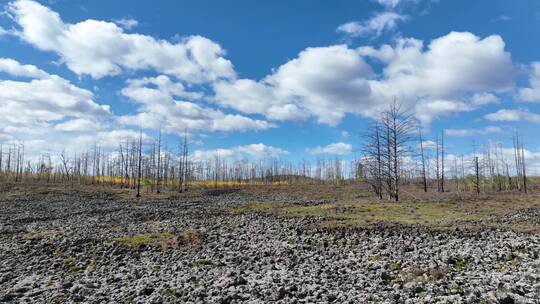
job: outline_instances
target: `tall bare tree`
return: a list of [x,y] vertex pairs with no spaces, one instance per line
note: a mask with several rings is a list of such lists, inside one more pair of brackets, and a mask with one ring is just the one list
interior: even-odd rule
[[381,127],[384,131],[380,133],[380,138],[381,150],[380,148],[382,174],[386,183],[386,191],[391,200],[399,201],[400,195],[400,190],[403,162],[411,151],[409,144],[413,139],[414,132],[416,127],[415,121],[410,114],[403,110],[401,105],[394,101],[387,110],[382,112],[379,117]]
[[[367,180],[370,184],[376,195],[381,199],[383,198],[382,175],[383,166],[382,159],[382,142],[381,144],[382,137],[379,123],[375,122],[368,130],[370,130],[365,134],[366,142],[364,147],[365,163],[369,176]],[[317,172],[321,171],[319,158],[317,161]],[[320,178],[320,173],[315,174]]]
[[422,166],[421,172],[423,185],[424,192],[427,192],[427,185],[426,166],[424,150],[424,142],[421,129],[419,127],[418,129],[419,138],[420,144],[421,166]]
[[441,192],[444,192],[445,170],[445,155],[444,136],[444,129],[441,133],[441,187],[440,185]]
[[136,197],[140,197],[141,176],[142,170],[142,129],[140,129],[138,145],[138,165],[137,184],[137,192]]
[[157,162],[156,179],[155,184],[156,182],[156,192],[159,193],[160,193],[161,172],[161,158],[162,160],[161,153],[161,147],[162,143],[161,140],[162,138],[161,129],[160,127],[159,132],[157,144]]

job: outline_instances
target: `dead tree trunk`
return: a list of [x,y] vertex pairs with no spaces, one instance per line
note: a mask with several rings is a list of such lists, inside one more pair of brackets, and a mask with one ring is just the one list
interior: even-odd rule
[[444,140],[444,129],[441,133],[441,192],[444,192],[445,170],[445,166],[444,168],[445,163],[445,159]]
[[419,129],[420,146],[421,154],[422,172],[422,177],[424,193],[425,191],[427,194],[427,181],[426,172],[425,159],[423,143],[423,139],[421,130]]
[[138,149],[138,166],[137,185],[137,192],[136,197],[140,197],[140,192],[142,165],[142,130],[141,128],[139,136]]

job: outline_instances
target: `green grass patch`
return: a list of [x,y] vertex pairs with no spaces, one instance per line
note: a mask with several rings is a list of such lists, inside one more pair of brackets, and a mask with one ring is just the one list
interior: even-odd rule
[[464,259],[463,258],[458,256],[459,257],[452,258],[454,257],[449,258],[447,262],[454,267],[455,270],[460,271],[464,270],[468,265],[468,262]]
[[387,268],[391,270],[401,270],[401,265],[399,263],[391,261],[390,264],[389,262]]
[[456,293],[461,293],[463,292],[463,288],[459,285],[455,283],[452,284],[448,286],[450,287],[448,287],[451,292]]
[[74,266],[70,266],[69,269],[69,270],[73,272],[77,272],[83,269],[82,268],[82,267],[78,265],[72,265]]
[[403,281],[408,282],[424,282],[428,281],[429,278],[426,271],[417,267],[413,266],[406,269],[405,269],[400,272],[400,276]]
[[328,229],[352,227],[368,227],[380,222],[397,224],[412,225],[417,224],[432,228],[444,229],[446,227],[472,227],[480,225],[484,227],[500,228],[522,232],[539,232],[539,227],[533,223],[525,221],[511,224],[502,224],[490,222],[493,217],[511,211],[536,206],[530,200],[502,198],[498,200],[494,199],[488,200],[473,200],[465,202],[449,201],[440,202],[430,201],[415,202],[407,201],[398,203],[390,202],[380,202],[368,199],[360,200],[359,199],[310,205],[303,205],[281,202],[256,202],[227,209],[227,211],[235,214],[250,213],[266,213],[285,217],[290,216],[294,217],[311,216],[323,218],[321,226]]
[[370,261],[378,261],[382,258],[378,255],[371,255],[369,256],[368,256],[367,260]]
[[25,240],[49,239],[54,237],[57,235],[61,234],[61,232],[56,230],[53,230],[43,229],[41,230],[35,230],[23,233],[20,234],[20,237]]
[[117,237],[112,239],[112,241],[117,242],[130,248],[138,250],[140,249],[149,247],[158,248],[162,250],[166,250],[170,248],[176,249],[185,248],[191,248],[200,246],[200,236],[198,232],[194,230],[187,230],[180,233],[165,232],[149,234],[142,234],[130,236]]
[[212,262],[210,260],[202,259],[198,259],[191,262],[191,266],[195,268],[204,266],[208,265],[212,265]]

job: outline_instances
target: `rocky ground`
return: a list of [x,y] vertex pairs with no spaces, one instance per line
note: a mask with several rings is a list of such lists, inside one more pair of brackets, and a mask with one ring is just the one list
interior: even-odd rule
[[[56,192],[14,196],[0,200],[0,303],[70,303],[74,302],[97,303],[424,303],[540,303],[540,236],[484,229],[476,230],[454,229],[436,232],[417,226],[389,226],[381,224],[374,228],[349,230],[323,230],[317,225],[322,219],[314,217],[281,217],[265,214],[228,212],[230,207],[243,204],[255,198],[233,194],[214,194],[201,197],[148,201],[124,200],[112,194],[92,194],[81,192]],[[538,210],[532,209],[507,215],[504,220],[527,216],[538,219]],[[268,196],[257,200],[282,200],[287,198]]]

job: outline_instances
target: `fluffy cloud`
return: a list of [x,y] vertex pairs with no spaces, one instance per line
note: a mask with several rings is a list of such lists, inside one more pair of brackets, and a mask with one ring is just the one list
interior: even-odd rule
[[500,127],[494,126],[489,126],[482,129],[445,129],[444,131],[446,136],[458,137],[477,136],[481,135],[494,134],[498,134],[502,133],[502,129]]
[[224,50],[216,43],[206,38],[199,36],[190,36],[177,43],[173,43],[163,40],[157,40],[149,36],[137,34],[125,34],[122,28],[114,23],[89,19],[75,24],[64,23],[56,12],[34,1],[26,0],[20,0],[8,4],[8,10],[21,28],[19,35],[22,39],[40,49],[57,53],[71,70],[80,75],[86,74],[98,78],[108,75],[115,75],[120,73],[122,69],[153,69],[161,73],[173,75],[179,79],[193,83],[201,83],[215,80],[219,78],[230,78],[235,76],[231,62],[222,57]]
[[93,116],[106,115],[110,114],[108,106],[95,103],[92,99],[93,95],[90,91],[79,88],[71,84],[67,80],[57,77],[53,77],[49,79],[34,79],[28,82],[6,80],[0,81],[0,99],[2,103],[0,110],[1,115],[7,122],[30,123],[38,121],[56,121],[68,116],[73,116],[78,117],[91,115]]
[[[56,53],[67,67],[77,74],[98,78],[134,70],[148,70],[161,76],[130,80],[120,93],[137,105],[136,112],[118,117],[116,121],[127,126],[141,126],[181,134],[184,130],[219,131],[263,130],[276,126],[267,120],[302,120],[314,118],[320,123],[336,126],[348,113],[372,118],[395,98],[426,125],[440,117],[473,110],[485,105],[500,102],[498,94],[513,90],[514,70],[510,54],[505,51],[505,43],[498,34],[482,38],[469,33],[450,33],[427,43],[413,38],[400,38],[387,45],[355,48],[345,45],[336,45],[308,48],[261,79],[237,79],[232,63],[224,57],[225,52],[217,43],[200,36],[191,36],[176,42],[156,39],[150,36],[124,32],[137,24],[131,20],[102,21],[90,19],[76,23],[65,23],[57,13],[34,1],[20,0],[8,4],[8,13],[17,24],[18,37],[39,49]],[[99,117],[114,118],[107,106],[96,103],[92,92],[74,85],[68,81],[31,65],[23,65],[11,59],[0,59],[0,72],[13,76],[13,80],[0,80],[0,114],[4,119],[0,121],[0,137],[44,131],[72,133],[83,141],[92,138],[79,136],[82,131],[108,132]],[[353,35],[379,34],[405,20],[405,16],[386,11],[366,22],[343,25],[340,30]],[[540,121],[539,115],[523,110],[501,110],[485,117],[494,121]],[[532,65],[530,87],[517,91],[522,100],[540,100],[540,63]],[[235,155],[273,154],[267,146],[259,144],[228,149]],[[336,143],[328,146],[309,149],[313,153],[351,154],[352,146],[344,143]],[[395,8],[401,0],[379,0],[388,8]],[[453,130],[454,134],[465,134],[471,130]],[[243,115],[260,115],[265,118],[254,118]],[[232,109],[243,114],[239,114],[218,107]],[[22,82],[18,77],[31,79]]]
[[[504,50],[505,45],[500,36],[494,35],[482,39],[470,33],[451,32],[447,35],[433,40],[424,51],[423,42],[415,39],[398,39],[395,46],[384,45],[378,49],[370,47],[362,47],[357,50],[361,55],[379,60],[385,65],[381,78],[369,81],[372,92],[371,98],[385,104],[394,97],[407,106],[415,109],[416,116],[426,124],[430,123],[433,118],[471,110],[478,106],[478,101],[467,101],[467,94],[498,92],[510,90],[513,84],[513,67],[510,54]],[[365,107],[363,112],[369,114],[370,107]]]
[[470,33],[452,32],[445,36],[435,39],[427,46],[427,50],[423,52],[423,43],[415,39],[399,39],[395,47],[386,45],[376,50],[370,47],[365,47],[358,49],[361,54],[378,59],[387,64],[383,73],[386,79],[379,84],[387,90],[381,90],[400,96],[408,97],[429,96],[444,98],[461,97],[463,93],[472,92],[481,92],[502,91],[511,89],[513,84],[513,67],[510,54],[504,50],[505,44],[500,36],[494,35],[482,39]]
[[489,93],[477,93],[472,96],[471,100],[471,104],[474,106],[482,106],[490,104],[495,104],[500,102],[500,98],[493,94]]
[[530,86],[531,87],[519,89],[518,94],[518,99],[529,102],[540,102],[540,62],[535,62],[531,64],[529,80]]
[[18,61],[8,58],[0,58],[0,72],[3,72],[13,76],[21,77],[36,78],[50,78],[50,75],[44,71],[39,69],[35,66],[31,65],[21,65]]
[[201,106],[193,102],[178,100],[178,96],[192,100],[203,96],[199,93],[186,91],[183,86],[170,80],[167,76],[162,75],[157,77],[132,80],[128,81],[128,86],[122,89],[121,93],[132,100],[138,105],[137,114],[121,116],[118,121],[125,124],[155,129],[160,128],[169,133],[182,133],[185,129],[209,131],[242,131],[250,129],[262,130],[274,127],[274,125],[262,120],[255,120],[248,117],[236,114],[226,114],[218,110]]
[[[69,158],[75,154],[87,152],[92,150],[96,144],[103,149],[117,149],[120,142],[125,142],[127,140],[138,140],[140,132],[136,131],[123,129],[111,130],[106,130],[90,132],[70,132],[58,131],[54,129],[48,129],[46,133],[41,138],[35,137],[27,139],[22,142],[14,139],[5,141],[4,145],[17,145],[23,143],[25,150],[25,158],[28,160],[36,160],[42,155],[46,154],[50,155],[54,163],[61,152],[65,151]],[[142,133],[143,143],[152,141],[150,137]]]
[[419,101],[415,106],[414,111],[418,120],[425,124],[431,123],[432,119],[436,117],[446,116],[446,115],[463,112],[468,112],[475,109],[465,102],[453,100],[441,100],[443,99],[430,100],[428,99]]
[[337,31],[348,35],[352,37],[367,36],[380,36],[383,32],[395,29],[399,21],[405,21],[409,18],[407,16],[401,15],[394,12],[383,12],[375,15],[368,20],[361,22],[356,21],[350,22],[340,25],[337,29]]
[[403,0],[373,0],[375,1],[382,5],[386,7],[393,8],[394,8]]
[[[379,48],[369,46],[353,49],[343,45],[308,48],[299,53],[297,57],[276,68],[273,73],[260,80],[236,79],[232,63],[223,57],[224,51],[218,44],[204,37],[192,36],[175,43],[139,34],[129,34],[112,22],[88,20],[73,24],[65,23],[56,12],[34,1],[21,0],[8,4],[8,11],[20,27],[19,37],[40,49],[56,52],[70,69],[79,75],[87,74],[97,78],[117,74],[125,70],[150,69],[188,83],[210,83],[215,92],[213,99],[217,104],[248,114],[260,114],[271,120],[301,120],[315,117],[320,124],[337,125],[347,113],[372,116],[395,98],[409,108],[427,125],[436,117],[473,110],[480,106],[497,101],[496,93],[511,89],[513,84],[513,68],[510,55],[505,49],[504,41],[497,35],[481,38],[469,33],[452,33],[434,40],[425,47],[422,41],[414,39],[398,39],[394,45],[384,45]],[[180,110],[203,113],[214,121],[222,119],[221,123],[205,128],[210,130],[249,128],[263,129],[269,127],[268,123],[236,114],[227,114],[190,103],[169,101],[169,106],[155,111],[141,109],[140,113],[122,118],[123,122],[135,123],[163,118],[164,108],[177,113],[166,117],[177,117]],[[404,17],[386,11],[363,26],[379,33]],[[176,92],[168,93],[188,100],[199,98],[200,93],[189,92],[178,83],[171,90],[183,90],[183,94]],[[375,75],[366,61],[382,62],[382,72]],[[208,124],[209,120],[199,119],[187,124],[196,129]],[[401,1],[381,1],[385,5],[395,7]],[[362,33],[363,29],[356,31],[349,26],[347,31]],[[233,128],[231,124],[241,126]]]
[[[186,90],[182,84],[173,81],[167,76],[150,77],[128,81],[128,86],[122,90],[122,94],[133,100],[138,106],[138,113],[134,115],[114,116],[107,105],[101,105],[96,103],[92,92],[75,86],[68,81],[58,76],[49,74],[33,65],[24,65],[12,59],[2,58],[0,62],[0,71],[11,76],[32,78],[28,81],[0,80],[0,114],[3,118],[0,122],[0,136],[8,143],[18,140],[23,140],[27,143],[29,153],[52,149],[57,151],[66,148],[76,151],[89,147],[96,141],[105,147],[115,147],[121,138],[137,136],[138,132],[127,129],[118,129],[117,122],[132,126],[140,126],[156,129],[161,127],[164,131],[182,133],[185,129],[209,131],[241,131],[250,129],[261,130],[275,126],[265,121],[252,119],[241,115],[227,114],[217,110],[200,106],[192,102],[175,100],[176,98],[197,99],[202,98],[203,94]],[[252,154],[259,153],[269,155],[281,152],[261,145],[250,145],[238,150],[243,153]]]
[[[491,151],[499,154],[500,158],[505,160],[505,163],[509,166],[510,174],[515,173],[515,151],[513,147],[502,147],[500,142],[489,142],[485,147],[490,147]],[[540,151],[533,151],[529,149],[524,149],[523,153],[524,155],[526,165],[526,169],[529,176],[537,176],[540,171]],[[464,158],[466,174],[474,174],[473,170],[474,170],[473,162],[475,155],[471,153],[464,155],[446,154],[445,157],[447,163],[452,164],[457,159]],[[452,165],[446,167],[445,172],[447,169],[449,174],[455,174],[451,171],[453,170]],[[436,159],[432,158],[432,162]],[[479,158],[482,158],[481,154]]]
[[[395,98],[407,108],[412,109],[414,114],[427,125],[435,118],[473,110],[482,105],[497,101],[496,93],[512,90],[514,80],[514,70],[510,54],[504,50],[505,45],[500,36],[494,35],[482,39],[470,33],[453,32],[432,41],[426,48],[422,41],[414,39],[398,39],[394,45],[384,45],[379,48],[367,47],[352,49],[343,44],[326,47],[308,48],[299,53],[298,57],[280,66],[271,74],[258,81],[247,79],[217,82],[214,86],[216,102],[245,113],[265,115],[268,119],[281,120],[297,120],[315,116],[318,122],[333,125],[337,125],[347,113],[358,114],[371,117],[384,108]],[[371,67],[365,62],[369,59],[381,62],[384,68],[379,75],[374,74]]]
[[95,121],[85,118],[77,118],[73,119],[54,125],[54,129],[59,131],[74,132],[95,131],[100,130],[103,126]]
[[531,112],[526,109],[501,109],[499,111],[485,115],[485,118],[491,121],[506,122],[518,122],[522,121],[531,122],[540,122],[540,115]]
[[93,101],[93,94],[89,91],[75,86],[68,81],[55,75],[51,75],[31,65],[23,65],[12,59],[0,59],[0,70],[13,76],[21,76],[35,78],[28,81],[0,80],[0,114],[3,118],[0,122],[0,133],[12,134],[17,133],[30,133],[43,132],[44,128],[53,127],[67,119],[82,118],[89,120],[109,117],[111,114],[108,105],[100,105]]
[[314,148],[310,148],[306,149],[307,152],[313,154],[327,154],[342,155],[346,155],[352,153],[352,145],[347,143],[341,142],[337,142],[339,143],[333,143],[326,146],[319,146]]
[[210,161],[217,157],[224,159],[240,160],[249,158],[253,159],[274,158],[289,154],[289,152],[285,150],[278,148],[259,143],[257,144],[253,144],[235,147],[227,149],[201,150],[197,150],[193,152],[192,156],[195,160],[200,161]]
[[372,75],[372,70],[356,52],[344,45],[337,45],[328,47],[309,48],[301,52],[298,57],[279,67],[276,71],[259,82],[247,79],[242,79],[232,82],[220,82],[214,85],[216,94],[215,99],[221,104],[246,113],[266,115],[269,119],[286,120],[294,120],[315,116],[319,122],[334,125],[340,121],[349,109],[356,106],[363,96],[369,95],[370,89],[367,78]]
[[129,30],[137,26],[138,26],[138,21],[134,19],[128,18],[124,18],[120,19],[114,20],[115,23],[119,25],[123,28],[127,30]]
[[431,140],[424,140],[423,142],[422,140],[422,145],[419,143],[417,147],[418,149],[422,148],[426,150],[435,150],[437,147],[437,143]]
[[406,3],[412,4],[416,4],[420,2],[420,0],[373,0],[371,1],[376,2],[385,7],[386,9],[391,10],[398,8],[398,6],[401,6],[405,4]]
[[248,154],[252,156],[259,157],[276,157],[289,154],[289,152],[285,150],[278,148],[273,147],[271,146],[267,146],[261,143],[257,143],[259,144],[253,144],[237,147],[237,151]]
[[[97,142],[101,148],[118,148],[119,142],[125,142],[126,140],[135,141],[139,139],[139,131],[137,131],[126,129],[115,129],[117,130],[100,131],[93,134],[87,134],[78,136],[73,139],[71,144],[77,147],[86,147],[87,149],[91,147]],[[152,140],[151,137],[144,133],[142,135],[143,144]]]
[[[524,156],[526,164],[526,170],[530,176],[531,175],[537,176],[540,171],[540,151],[532,151],[528,149],[524,149]],[[503,148],[503,155],[505,159],[513,160],[515,156],[514,155],[514,149],[512,148]],[[512,164],[512,162],[509,163]]]
[[67,80],[56,75],[52,75],[32,65],[24,65],[12,59],[2,58],[0,62],[0,71],[10,76],[31,78],[27,80],[0,80],[0,123],[0,141],[4,144],[10,145],[24,142],[26,155],[31,158],[47,151],[53,154],[66,149],[73,151],[80,151],[91,146],[82,146],[79,137],[91,138],[91,141],[100,140],[97,136],[101,131],[106,135],[112,133],[103,131],[115,119],[108,105],[101,105],[95,102],[92,92],[74,85]]
[[[172,96],[180,97],[188,99],[198,99],[204,97],[203,93],[197,92],[187,91],[181,83],[172,81],[170,78],[164,75],[160,75],[156,77],[146,77],[138,79],[134,79],[128,80],[128,87],[123,90],[124,95],[129,96],[135,92],[138,94],[136,100],[142,100],[147,103],[151,103],[153,98],[160,100],[168,98]],[[145,86],[154,87],[149,89]]]

